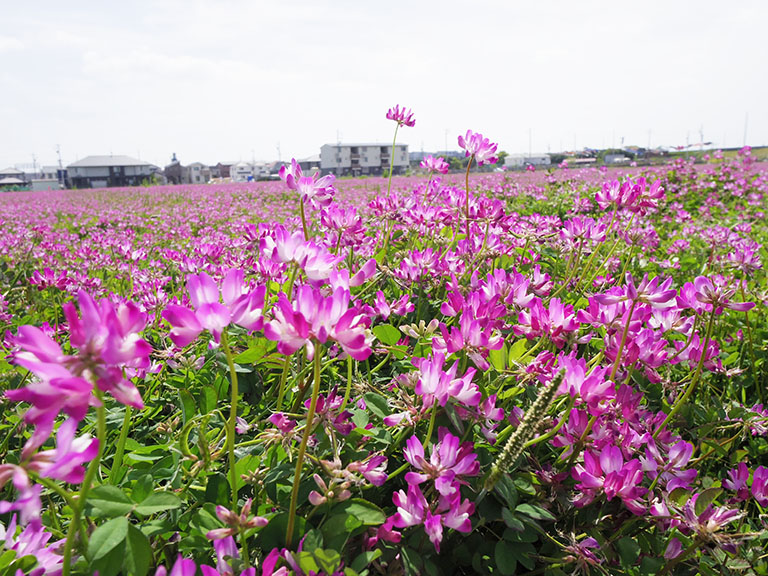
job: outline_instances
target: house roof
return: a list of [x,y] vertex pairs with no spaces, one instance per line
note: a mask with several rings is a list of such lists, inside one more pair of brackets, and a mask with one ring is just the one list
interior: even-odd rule
[[25,184],[25,182],[24,181],[17,178],[9,177],[4,178],[0,179],[0,185],[12,185]]
[[[382,147],[392,148],[392,143],[381,143],[369,142],[367,143],[328,143],[323,145],[323,147],[327,146],[332,147]],[[397,144],[396,147],[408,147],[408,144]]]
[[117,155],[109,155],[103,156],[95,155],[93,156],[88,156],[67,166],[67,168],[74,167],[103,167],[126,166],[154,166],[147,162],[127,156]]
[[12,175],[23,174],[23,171],[10,167],[5,169],[0,170],[0,176],[7,175]]

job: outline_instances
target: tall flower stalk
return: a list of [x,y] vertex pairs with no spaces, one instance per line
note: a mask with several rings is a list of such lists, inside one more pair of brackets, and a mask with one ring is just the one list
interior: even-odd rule
[[458,136],[458,143],[461,148],[465,150],[465,157],[469,158],[465,176],[466,196],[465,208],[466,230],[466,237],[468,242],[470,239],[470,226],[469,203],[470,190],[469,185],[469,175],[473,159],[477,162],[478,168],[486,163],[491,164],[495,164],[498,160],[498,156],[496,156],[497,144],[490,142],[488,138],[484,138],[482,134],[473,132],[469,129],[464,137]]
[[297,457],[289,510],[288,517],[288,522],[286,532],[286,545],[290,550],[295,523],[296,511],[298,503],[298,494],[300,485],[302,468],[306,452],[307,443],[312,432],[314,418],[319,394],[321,365],[322,347],[320,343],[316,343],[314,359],[313,386],[309,409],[307,413],[305,427]]

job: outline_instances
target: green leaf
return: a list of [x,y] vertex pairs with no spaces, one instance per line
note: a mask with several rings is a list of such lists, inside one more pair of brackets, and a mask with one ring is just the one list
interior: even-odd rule
[[512,363],[517,360],[523,356],[527,349],[527,340],[523,338],[519,339],[513,343],[509,350],[509,362]]
[[363,499],[358,498],[354,498],[346,501],[334,507],[334,512],[344,512],[360,521],[363,525],[372,526],[383,524],[386,519],[385,513],[377,506]]
[[374,335],[383,343],[390,346],[397,344],[401,337],[401,334],[399,330],[390,324],[380,324],[372,328]]
[[124,542],[127,536],[129,523],[127,518],[121,516],[108,521],[97,528],[91,536],[88,546],[88,554],[91,559],[96,560],[104,557],[118,546]]
[[183,389],[178,391],[179,400],[182,411],[182,418],[184,424],[196,415],[196,404],[194,398],[188,390]]
[[621,562],[624,567],[629,567],[635,565],[639,557],[641,550],[639,543],[635,539],[628,537],[624,537],[616,542],[616,545]]
[[525,530],[525,526],[522,521],[515,517],[513,513],[507,508],[502,508],[502,518],[505,524],[511,529],[519,532],[523,532]]
[[12,550],[7,550],[0,555],[0,571],[6,568],[12,563],[16,556],[16,551]]
[[670,500],[675,503],[679,506],[683,506],[691,497],[691,493],[686,489],[681,487],[677,487],[670,492],[669,497]]
[[514,553],[512,544],[504,541],[500,541],[496,543],[494,554],[495,561],[500,573],[505,576],[510,576],[516,573],[517,559]]
[[317,548],[312,553],[319,567],[327,574],[334,574],[338,570],[341,563],[341,557],[339,553],[334,550],[326,550]]
[[178,508],[181,507],[181,500],[174,494],[170,492],[155,492],[149,496],[136,506],[135,511],[139,514],[147,516],[156,513]]
[[525,503],[518,506],[515,511],[537,520],[543,520],[554,521],[557,519],[550,512],[538,506]]
[[709,488],[701,492],[700,492],[695,502],[694,511],[697,516],[701,515],[706,509],[723,491],[721,488]]
[[88,503],[101,512],[101,516],[112,518],[125,515],[129,513],[133,510],[135,504],[120,488],[110,485],[103,485],[95,488],[91,491],[87,499]]
[[147,537],[135,526],[129,524],[127,535],[125,542],[125,551],[123,565],[125,573],[135,576],[145,576],[149,568],[152,558],[152,551]]
[[512,480],[507,476],[502,476],[495,486],[494,489],[508,506],[511,508],[515,507],[518,501],[518,492]]
[[205,414],[212,412],[218,404],[218,396],[215,388],[210,385],[205,385],[203,388],[199,396],[199,401],[200,413]]
[[260,342],[251,346],[246,350],[237,355],[233,358],[234,362],[240,364],[252,364],[257,362],[267,353],[267,349],[263,342]]
[[387,404],[387,400],[382,396],[372,392],[364,394],[364,399],[369,410],[378,417],[382,419],[390,414]]
[[490,363],[496,370],[500,372],[507,368],[507,347],[505,342],[500,350],[490,350],[489,353],[488,359]]
[[145,474],[137,479],[132,489],[131,498],[135,501],[139,502],[145,499],[150,493],[151,495],[154,485],[152,474]]
[[382,555],[382,551],[379,549],[372,551],[364,552],[358,555],[353,561],[350,567],[357,572],[361,571],[367,567],[374,561]]

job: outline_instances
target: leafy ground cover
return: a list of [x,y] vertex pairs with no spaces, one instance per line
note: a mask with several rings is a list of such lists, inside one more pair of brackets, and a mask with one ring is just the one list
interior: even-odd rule
[[[446,175],[439,159],[427,159],[419,177],[335,181],[301,174],[297,165],[286,166],[279,183],[7,194],[0,197],[0,325],[4,326],[0,433],[0,574],[333,574],[767,574],[765,513],[768,505],[765,274],[763,269],[768,171],[745,150],[735,159],[713,157],[703,166],[682,159],[661,168]],[[459,139],[474,166],[495,162],[495,146],[471,131]],[[393,109],[398,128],[411,126],[412,116]]]

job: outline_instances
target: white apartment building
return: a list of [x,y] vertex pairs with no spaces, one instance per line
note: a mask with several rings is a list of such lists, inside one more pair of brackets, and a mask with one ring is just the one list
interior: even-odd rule
[[[380,175],[390,167],[392,145],[384,143],[368,143],[346,144],[326,144],[321,147],[320,160],[320,167],[322,174],[333,174],[340,176]],[[395,148],[393,174],[404,174],[409,165],[408,145],[398,144]]]

